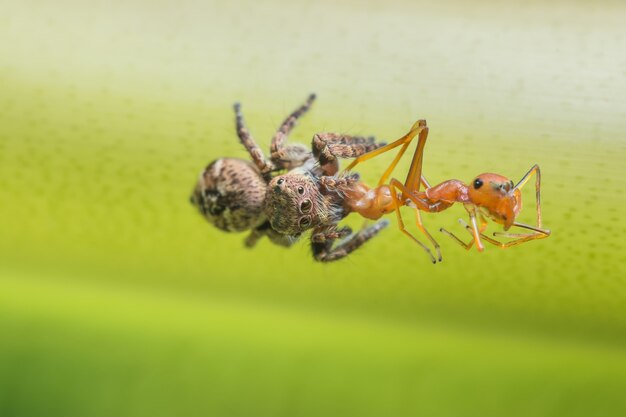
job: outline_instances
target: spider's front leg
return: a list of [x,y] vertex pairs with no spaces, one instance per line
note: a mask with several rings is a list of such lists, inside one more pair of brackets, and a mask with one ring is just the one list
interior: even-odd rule
[[287,235],[281,234],[271,228],[269,221],[266,222],[252,230],[246,238],[244,242],[247,248],[253,248],[261,238],[266,237],[274,244],[285,247],[290,247],[298,240],[298,236]]
[[[355,234],[350,234],[350,228],[344,228],[337,230],[332,226],[328,226],[315,230],[311,238],[313,255],[317,261],[325,262],[329,262],[341,259],[360,247],[367,241],[374,237],[383,229],[389,225],[388,220],[384,220],[364,228]],[[346,238],[334,247],[333,246],[334,240],[342,238]]]
[[338,229],[334,227],[325,227],[314,231],[311,236],[311,241],[314,243],[321,243],[332,242],[338,239],[342,239],[352,234],[352,229],[348,227],[344,227]]
[[265,157],[262,151],[252,136],[249,130],[245,124],[241,110],[241,106],[238,102],[234,104],[234,109],[236,117],[236,128],[239,139],[250,155],[253,161],[263,176],[267,178],[275,168],[275,166],[273,162]]
[[298,119],[308,111],[316,98],[315,94],[311,94],[308,98],[305,103],[295,110],[286,118],[273,136],[270,148],[270,158],[277,168],[290,170],[299,166],[303,165],[305,161],[311,158],[311,151],[304,146],[299,144],[286,145],[287,138],[291,131],[295,126]]
[[319,133],[314,135],[312,141],[313,155],[318,159],[324,175],[335,175],[338,171],[338,163],[337,158],[355,158],[382,147],[386,145],[384,142],[376,143],[374,137],[369,137],[355,136],[333,133]]

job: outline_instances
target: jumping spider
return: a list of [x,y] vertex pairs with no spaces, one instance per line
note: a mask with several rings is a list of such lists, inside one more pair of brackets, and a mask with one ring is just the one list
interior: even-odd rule
[[[327,185],[350,184],[358,181],[358,174],[340,175],[337,158],[354,158],[385,145],[374,141],[373,137],[352,136],[333,133],[318,133],[313,136],[311,151],[301,144],[286,144],[287,138],[299,118],[307,112],[315,99],[315,95],[311,94],[305,103],[287,117],[272,138],[270,149],[270,158],[266,158],[245,125],[239,103],[234,105],[238,137],[250,155],[252,162],[231,158],[222,158],[212,162],[201,174],[190,200],[210,223],[227,232],[252,230],[245,241],[247,247],[253,247],[260,238],[267,236],[273,243],[283,246],[291,246],[307,229],[314,229],[311,237],[313,256],[317,261],[332,261],[345,257],[388,225],[387,221],[378,222],[353,234],[349,227],[338,227],[338,223],[351,211],[344,201],[344,197],[337,187]],[[333,249],[333,243],[338,239],[342,240]],[[276,175],[286,171],[277,181]]]

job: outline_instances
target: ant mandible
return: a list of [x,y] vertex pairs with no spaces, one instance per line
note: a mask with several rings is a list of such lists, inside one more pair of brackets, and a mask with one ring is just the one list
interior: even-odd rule
[[[372,189],[360,182],[343,191],[346,195],[346,202],[352,210],[369,219],[378,219],[384,214],[396,211],[400,230],[417,243],[427,252],[433,263],[442,259],[439,245],[423,225],[420,211],[432,212],[441,212],[456,203],[462,203],[469,214],[470,225],[459,219],[472,236],[468,244],[452,233],[443,228],[439,229],[468,250],[475,244],[479,252],[484,250],[482,239],[501,248],[505,248],[533,240],[545,238],[551,234],[550,230],[542,228],[542,222],[540,198],[540,185],[541,177],[539,165],[534,165],[517,184],[502,175],[490,173],[484,173],[477,176],[470,185],[454,179],[445,181],[432,187],[422,174],[423,153],[428,133],[428,128],[425,120],[419,120],[414,124],[409,132],[398,140],[356,158],[344,171],[350,171],[358,164],[398,147],[401,147],[398,153],[381,177],[376,188]],[[536,204],[536,227],[515,221],[522,207],[521,189],[528,181],[535,174]],[[399,208],[404,205],[414,207],[417,226],[433,245],[437,253],[437,259],[428,247],[406,230]],[[404,184],[393,177],[387,184],[387,180],[415,136],[418,136],[418,143]],[[515,239],[507,242],[501,242],[484,234],[487,223],[486,217],[503,226],[505,232],[497,232],[492,235]],[[531,231],[524,233],[507,233],[512,226]],[[425,187],[425,191],[420,191],[421,184]]]

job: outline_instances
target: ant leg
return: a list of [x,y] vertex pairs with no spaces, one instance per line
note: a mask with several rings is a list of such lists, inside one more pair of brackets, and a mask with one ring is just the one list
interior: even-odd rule
[[306,102],[294,111],[285,119],[272,138],[270,149],[271,160],[279,167],[285,169],[291,169],[301,165],[311,156],[309,150],[305,147],[299,144],[291,145],[285,145],[288,135],[294,127],[298,119],[309,110],[316,97],[314,93],[307,98]]
[[531,230],[536,233],[516,233],[498,232],[494,232],[493,235],[496,236],[506,237],[510,238],[521,237],[533,236],[539,234],[541,234],[547,237],[552,233],[549,229],[543,229],[522,223],[514,222],[513,225],[514,226],[526,229]]
[[471,211],[469,211],[471,226],[471,230],[474,237],[475,243],[478,251],[481,252],[484,250],[484,246],[480,238],[481,232],[480,232],[477,224],[476,215],[476,211],[475,207],[472,207]]
[[[520,238],[509,242],[501,242],[486,235],[483,232],[487,223],[482,219],[483,222],[478,232],[481,238],[490,243],[501,248],[506,248],[524,243],[532,240],[545,238],[550,235],[550,231],[543,230],[535,228],[535,227],[519,223],[514,223],[513,226],[524,228],[537,231],[537,233],[520,234],[516,233],[505,233],[497,232],[493,235],[507,237],[518,237]],[[443,232],[454,239],[464,247],[470,250],[475,240],[473,236],[472,240],[466,244],[456,236],[444,229],[439,230]],[[468,232],[474,236],[474,232],[472,227],[466,223],[461,219],[458,220],[465,227]]]
[[534,174],[536,174],[535,186],[536,192],[536,201],[537,223],[537,228],[540,229],[542,228],[542,220],[540,198],[540,192],[541,174],[539,166],[536,163],[522,178],[515,186],[512,191],[514,191],[522,188],[530,178]]
[[522,178],[512,190],[516,190],[521,189],[527,182],[534,173],[536,176],[535,186],[536,192],[536,201],[537,225],[533,226],[522,223],[514,222],[513,226],[529,230],[535,233],[517,233],[497,232],[493,233],[493,236],[499,236],[507,238],[515,238],[517,239],[507,242],[500,242],[494,239],[490,242],[502,248],[506,248],[533,240],[545,238],[551,235],[551,230],[542,228],[542,221],[540,195],[541,172],[539,167],[536,163]]
[[312,143],[313,154],[319,161],[321,167],[325,175],[333,175],[337,173],[338,169],[338,165],[337,158],[354,158],[375,150],[385,145],[385,143],[375,143],[374,137],[369,137],[353,136],[334,133],[318,133],[313,136]]
[[[472,239],[467,243],[463,242],[461,239],[451,232],[443,228],[440,228],[440,232],[444,233],[458,243],[467,250],[471,249],[475,242],[474,235],[471,226],[466,223],[463,219],[458,219],[459,223],[464,226],[465,229],[472,235]],[[481,222],[479,232],[483,238],[491,239],[481,234],[485,229],[488,223],[482,215],[480,216]]]
[[[396,188],[401,194],[406,192],[405,186],[396,179],[392,179],[390,183],[392,191],[392,199],[394,203],[394,207],[398,220],[398,224],[400,231],[411,239],[423,248],[431,259],[432,263],[436,263],[438,258],[439,262],[442,260],[439,245],[430,234],[423,226],[419,212],[419,210],[416,206],[415,210],[418,228],[424,233],[434,246],[437,252],[438,257],[436,259],[428,247],[423,243],[413,236],[413,234],[406,230],[401,214],[400,209],[401,205],[405,205],[399,200],[397,194],[394,192]],[[410,194],[406,194],[417,203],[420,200],[413,198]]]
[[[313,257],[318,261],[325,262],[329,262],[341,259],[360,247],[367,241],[374,237],[383,229],[388,226],[389,222],[387,220],[383,220],[363,229],[358,232],[347,237],[347,239],[341,242],[334,248],[332,248],[333,240],[331,239],[321,242],[312,242]],[[319,231],[318,233],[324,234],[324,231]]]
[[415,136],[419,135],[421,139],[423,136],[427,136],[428,130],[425,120],[417,120],[408,133],[399,139],[387,145],[383,146],[364,155],[358,157],[344,170],[345,172],[350,171],[358,164],[373,158],[397,147],[401,146],[400,150],[390,165],[380,178],[378,185],[384,184],[394,169],[409,145]]
[[494,233],[494,236],[500,236],[504,237],[517,238],[517,239],[507,242],[500,242],[494,239],[490,239],[490,242],[502,248],[506,248],[517,245],[533,240],[546,238],[551,234],[550,230],[542,229],[521,223],[515,222],[514,221],[513,226],[514,226],[534,231],[536,233],[506,233],[498,232]]
[[266,159],[263,153],[250,133],[245,124],[241,110],[241,106],[238,102],[234,104],[234,109],[236,117],[236,130],[241,143],[242,143],[250,155],[253,161],[262,174],[266,177],[275,167],[271,160]]

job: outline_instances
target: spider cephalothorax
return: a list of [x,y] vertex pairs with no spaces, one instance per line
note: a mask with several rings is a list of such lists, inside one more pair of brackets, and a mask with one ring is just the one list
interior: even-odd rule
[[331,195],[324,195],[320,188],[320,179],[312,171],[304,169],[298,169],[274,178],[269,184],[265,205],[265,213],[271,224],[273,229],[281,233],[291,235],[298,235],[307,230],[324,224],[336,223],[344,217],[342,206],[337,203],[337,194]]
[[259,171],[252,163],[243,160],[228,158],[222,158],[213,162],[202,172],[191,197],[191,201],[205,217],[208,221],[220,229],[227,231],[244,231],[258,226],[264,221],[263,214],[263,207],[266,191],[266,184]]

